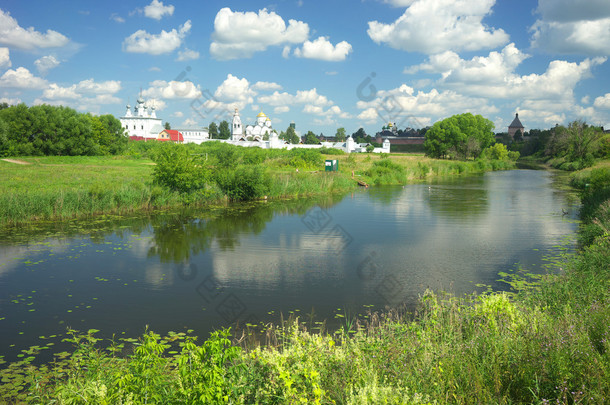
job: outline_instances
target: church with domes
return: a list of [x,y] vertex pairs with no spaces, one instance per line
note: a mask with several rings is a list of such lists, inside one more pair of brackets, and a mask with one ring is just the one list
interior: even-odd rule
[[163,129],[162,120],[156,117],[155,107],[153,106],[147,107],[141,96],[137,99],[137,103],[132,114],[131,107],[128,103],[126,107],[126,112],[124,116],[120,118],[121,125],[132,139],[144,140],[157,139],[158,135]]
[[259,141],[267,140],[272,134],[277,132],[272,127],[271,119],[265,115],[262,111],[257,115],[257,119],[255,125],[247,125],[244,131],[238,109],[236,108],[233,116],[232,125],[232,135],[231,139],[234,141]]

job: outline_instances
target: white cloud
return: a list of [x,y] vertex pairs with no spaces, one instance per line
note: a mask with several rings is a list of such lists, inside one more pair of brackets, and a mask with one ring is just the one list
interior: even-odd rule
[[156,111],[159,111],[165,109],[167,105],[166,102],[157,98],[150,98],[152,99],[148,99],[145,101],[145,105],[150,107],[154,107]]
[[566,61],[556,60],[550,62],[545,72],[541,74],[531,74],[522,76],[515,73],[516,69],[529,55],[523,53],[511,43],[500,52],[491,52],[487,57],[477,56],[469,60],[461,59],[456,53],[449,51],[439,54],[430,56],[425,63],[406,69],[407,74],[422,71],[441,74],[441,78],[437,81],[437,85],[444,88],[450,88],[464,94],[494,98],[517,99],[565,99],[572,100],[575,86],[585,78],[590,77],[592,67],[605,62],[605,58],[586,59],[580,63],[571,63]]
[[216,90],[213,97],[218,101],[231,103],[250,104],[253,102],[253,96],[256,95],[255,91],[251,89],[248,80],[244,78],[239,79],[235,76],[228,74],[226,79]]
[[161,20],[162,17],[166,15],[169,16],[173,15],[174,9],[173,5],[164,6],[163,2],[157,0],[153,0],[150,4],[144,7],[144,15],[147,17],[158,20]]
[[494,114],[499,110],[487,98],[469,97],[450,90],[440,92],[434,88],[429,92],[420,91],[416,93],[412,87],[403,84],[396,89],[378,91],[375,99],[371,101],[359,101],[356,106],[363,111],[358,115],[359,119],[372,123],[381,122],[397,122],[399,127],[409,126],[415,128],[421,128],[431,122],[456,114],[467,112],[484,115]]
[[597,108],[604,109],[609,109],[610,111],[610,93],[607,93],[603,96],[597,97],[594,102],[594,106]]
[[304,58],[324,60],[325,61],[343,61],[352,50],[352,46],[348,42],[344,41],[340,42],[335,46],[324,37],[320,37],[313,41],[305,41],[302,48],[296,48],[294,51],[295,56]]
[[252,89],[255,90],[261,90],[265,91],[278,90],[282,89],[282,86],[277,83],[273,82],[269,82],[259,81],[252,85]]
[[0,78],[0,87],[8,88],[29,89],[41,89],[47,86],[46,80],[33,76],[29,70],[23,67],[18,67],[16,70],[10,69],[5,72]]
[[292,48],[288,45],[285,45],[282,52],[282,57],[286,59],[288,59],[290,55],[291,49]]
[[118,23],[125,23],[125,19],[116,13],[112,13],[114,14],[111,14],[110,19]]
[[229,8],[224,7],[218,12],[215,18],[214,25],[213,40],[210,46],[210,53],[215,59],[224,60],[243,58],[250,58],[254,53],[266,50],[270,46],[294,43],[301,43],[308,39],[309,31],[309,26],[302,21],[290,20],[287,25],[281,17],[273,11],[269,13],[265,8],[257,12],[234,12]]
[[407,7],[414,3],[417,0],[384,0],[384,4],[385,3],[389,4],[395,7]]
[[169,82],[161,80],[157,80],[152,82],[150,87],[141,93],[145,97],[163,99],[193,99],[201,97],[202,93],[198,86],[189,81],[185,81],[181,82],[177,81],[171,81]]
[[161,72],[161,69],[158,67],[154,66],[152,67],[151,67],[147,70],[154,72]]
[[12,66],[11,60],[10,59],[9,48],[5,47],[0,47],[0,68],[7,68]]
[[539,0],[537,12],[541,14],[543,19],[547,21],[567,22],[571,21],[590,20],[594,20],[606,17],[610,17],[610,3],[606,0]]
[[0,103],[6,103],[9,105],[17,105],[21,103],[22,102],[21,99],[15,98],[0,97]]
[[183,127],[194,127],[198,125],[197,121],[191,118],[187,118],[181,125]]
[[109,104],[121,101],[111,96],[121,90],[121,81],[116,81],[96,82],[92,79],[88,79],[67,87],[62,87],[54,83],[50,84],[43,92],[43,98],[49,100],[63,100],[67,99],[74,100],[79,100],[84,99],[86,95],[96,96],[89,101],[95,100],[102,104]]
[[509,36],[501,29],[490,28],[482,23],[483,18],[490,13],[495,0],[415,0],[399,19],[389,25],[376,21],[369,22],[368,36],[378,44],[385,43],[394,49],[431,54],[441,53],[447,50],[459,51],[463,50],[470,51],[494,48],[502,45],[508,42]]
[[531,28],[532,34],[531,45],[551,52],[575,54],[600,55],[610,56],[610,3],[606,0],[539,0],[537,12],[541,15],[541,19],[537,20]]
[[532,27],[532,46],[544,49],[551,52],[574,54],[601,55],[610,56],[610,17],[591,21],[586,20],[571,22],[559,22],[538,20]]
[[49,72],[48,71],[58,66],[59,66],[60,62],[52,55],[47,55],[49,56],[44,56],[36,60],[34,63],[40,74],[45,75]]
[[287,106],[279,106],[274,108],[274,112],[275,114],[286,113],[290,111],[290,108]]
[[194,60],[199,59],[200,55],[200,53],[196,51],[185,48],[184,50],[180,50],[178,53],[178,58],[175,60],[179,61],[183,61]]
[[260,96],[257,101],[273,106],[277,106],[301,104],[308,104],[320,106],[329,106],[333,104],[327,97],[317,93],[317,89],[314,88],[309,90],[299,90],[293,95],[286,92],[281,93],[277,91],[270,95]]
[[88,79],[80,82],[76,85],[76,89],[83,94],[113,94],[117,92],[121,89],[121,81],[108,81],[97,83],[92,79]]
[[178,118],[182,118],[184,116],[183,112],[179,111],[176,112],[171,115]]
[[11,14],[0,9],[0,44],[2,44],[25,50],[33,50],[39,48],[61,47],[69,44],[69,39],[65,36],[53,30],[49,30],[45,33],[38,32],[32,26],[26,29],[22,28],[14,18],[9,15]]
[[134,33],[125,39],[123,43],[123,48],[125,52],[142,53],[146,53],[154,55],[158,55],[171,52],[180,47],[184,38],[191,29],[191,21],[187,20],[178,30],[174,29],[168,32],[162,30],[160,34],[156,35],[151,34],[143,30],[139,30]]

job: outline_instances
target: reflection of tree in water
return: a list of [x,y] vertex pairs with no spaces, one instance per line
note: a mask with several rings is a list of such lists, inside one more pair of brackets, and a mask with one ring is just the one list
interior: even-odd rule
[[432,212],[440,217],[459,218],[467,218],[471,219],[487,213],[489,209],[488,192],[485,182],[485,176],[473,176],[452,182],[446,182],[442,185],[432,186],[429,188],[428,193],[424,193],[424,198],[427,201]]
[[403,187],[391,186],[393,187],[374,187],[369,189],[368,194],[369,198],[384,205],[389,205],[397,200],[404,192]]
[[152,241],[154,246],[149,249],[148,256],[159,256],[161,261],[178,263],[186,261],[193,255],[203,253],[214,241],[222,251],[233,250],[240,245],[240,235],[260,234],[269,222],[277,215],[303,215],[314,206],[328,208],[341,200],[343,196],[332,195],[319,199],[297,199],[282,201],[246,203],[233,205],[216,213],[214,217],[206,219],[199,219],[194,215],[166,217],[164,221],[153,225],[154,235]]

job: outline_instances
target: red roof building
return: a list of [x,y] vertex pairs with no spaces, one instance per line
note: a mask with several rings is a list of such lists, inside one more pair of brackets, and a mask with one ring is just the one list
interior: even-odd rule
[[157,140],[160,141],[170,141],[178,143],[183,143],[184,139],[182,133],[176,130],[170,130],[172,129],[168,130],[164,130],[160,132],[158,137]]

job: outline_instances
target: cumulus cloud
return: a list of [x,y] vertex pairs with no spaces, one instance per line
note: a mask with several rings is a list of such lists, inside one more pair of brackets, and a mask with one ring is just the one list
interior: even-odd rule
[[27,68],[19,67],[15,70],[11,69],[7,70],[0,78],[0,88],[30,89],[44,89],[47,85],[46,80],[34,76]]
[[185,48],[184,50],[180,50],[178,53],[178,58],[175,60],[179,61],[183,61],[194,60],[199,59],[200,55],[200,53],[196,51]]
[[606,0],[539,0],[537,11],[541,15],[544,20],[549,21],[565,22],[585,20],[595,20],[610,16],[610,3]]
[[464,50],[469,51],[495,48],[508,42],[509,36],[501,29],[490,28],[482,23],[483,18],[489,14],[496,0],[414,0],[404,14],[394,22],[389,24],[376,21],[369,22],[368,34],[373,41],[379,44],[384,43],[395,49],[432,54],[440,53],[447,50],[460,51]]
[[145,97],[163,99],[193,99],[201,97],[202,94],[200,88],[189,81],[171,81],[169,82],[161,80],[157,80],[152,82],[150,87],[141,93]]
[[610,56],[610,17],[591,21],[558,22],[550,21],[538,20],[532,27],[533,34],[531,43],[533,47],[537,47],[552,52],[571,54],[600,55]]
[[320,37],[313,41],[304,41],[302,48],[296,48],[294,51],[295,56],[304,58],[324,60],[325,61],[343,61],[352,50],[352,46],[348,42],[344,41],[339,42],[336,46],[329,42],[327,38],[323,37]]
[[407,74],[422,71],[441,74],[441,78],[435,83],[440,87],[452,89],[462,93],[493,98],[518,99],[565,99],[572,100],[575,86],[582,80],[591,76],[591,70],[594,66],[604,63],[606,58],[586,59],[579,63],[556,60],[550,62],[545,72],[541,74],[518,75],[515,70],[529,55],[523,53],[511,43],[500,52],[492,52],[487,56],[478,56],[468,60],[460,58],[456,53],[449,51],[436,55],[431,55],[425,63],[406,69]]
[[224,7],[218,12],[215,18],[214,25],[213,40],[210,46],[210,54],[215,58],[221,60],[227,60],[241,58],[250,58],[254,53],[266,50],[268,47],[294,43],[301,43],[308,39],[309,27],[305,22],[290,19],[287,24],[278,14],[263,9],[258,12],[234,12],[229,8]]
[[537,12],[541,15],[541,19],[537,20],[531,28],[532,34],[531,45],[552,52],[574,54],[599,55],[610,56],[610,3],[606,0],[540,0]]
[[467,111],[474,114],[489,115],[499,111],[497,107],[490,103],[489,99],[481,97],[471,97],[463,95],[451,90],[441,91],[434,89],[428,92],[420,91],[416,92],[412,87],[403,84],[396,89],[378,91],[374,100],[368,101],[359,101],[356,106],[363,111],[357,117],[369,123],[386,122],[397,122],[399,126],[410,126],[416,128],[420,128],[438,120],[449,116]]
[[274,108],[274,112],[275,114],[286,113],[290,111],[290,108],[287,106],[279,106]]
[[286,92],[281,93],[277,91],[270,95],[266,95],[258,97],[258,101],[273,106],[277,106],[301,104],[308,104],[320,106],[329,106],[333,104],[326,96],[318,94],[317,89],[315,88],[308,90],[300,90],[295,93],[297,94],[290,94]]
[[11,60],[10,59],[9,48],[5,47],[0,47],[0,68],[7,68],[12,66]]
[[36,60],[34,63],[40,74],[45,75],[52,69],[56,68],[61,63],[52,55],[47,55],[49,56],[44,56]]
[[278,90],[282,89],[282,86],[277,83],[273,82],[269,82],[259,81],[252,85],[252,89],[255,90],[261,90],[265,91]]
[[112,13],[114,14],[111,14],[110,19],[118,23],[125,23],[125,19],[116,13]]
[[605,109],[609,109],[610,111],[610,93],[607,93],[603,96],[597,97],[594,102],[594,106],[597,108]]
[[[87,79],[67,87],[62,87],[54,83],[50,84],[43,92],[43,98],[49,100],[61,100],[70,99],[72,100],[81,99],[86,96],[101,96],[96,100],[103,101],[110,101],[114,102],[117,98],[107,98],[121,90],[121,81],[115,81],[95,82],[94,79]],[[111,102],[105,102],[102,104],[108,104]]]
[[168,32],[162,30],[160,34],[155,35],[149,33],[144,30],[139,30],[134,33],[125,39],[123,43],[123,50],[127,52],[138,53],[146,53],[154,55],[169,53],[180,47],[184,38],[191,29],[191,21],[187,20],[178,30],[174,29]]
[[15,98],[0,97],[0,103],[6,103],[9,105],[17,105],[21,103],[22,102],[21,99]]
[[65,36],[58,32],[53,30],[48,30],[44,33],[37,31],[32,27],[26,29],[22,28],[14,18],[10,16],[10,13],[0,9],[0,44],[11,46],[19,49],[32,50],[40,48],[63,47],[69,43],[69,39]]
[[166,15],[169,16],[173,15],[174,10],[174,6],[172,5],[165,6],[161,1],[156,0],[152,0],[150,4],[144,7],[144,16],[154,19],[159,20]]

